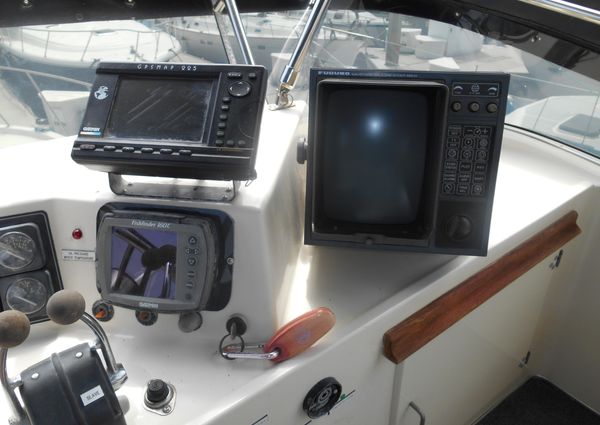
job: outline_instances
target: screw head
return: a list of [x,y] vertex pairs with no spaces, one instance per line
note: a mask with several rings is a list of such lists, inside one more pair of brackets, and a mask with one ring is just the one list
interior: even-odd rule
[[226,261],[228,265],[232,266],[234,264],[234,260],[233,257],[228,257]]
[[170,413],[172,411],[172,407],[168,405],[166,406],[162,409],[164,413]]

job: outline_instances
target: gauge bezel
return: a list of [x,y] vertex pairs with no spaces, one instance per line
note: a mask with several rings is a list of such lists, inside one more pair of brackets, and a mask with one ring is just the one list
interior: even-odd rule
[[43,320],[47,318],[46,311],[46,303],[50,296],[55,292],[53,283],[49,271],[34,271],[10,276],[1,280],[0,287],[0,301],[3,307],[7,310],[12,309],[10,306],[7,298],[9,289],[15,284],[24,279],[33,279],[39,281],[45,288],[47,297],[42,308],[30,313],[25,313],[32,322]]
[[[33,315],[38,312],[45,308],[47,302],[49,297],[49,293],[47,285],[38,279],[34,277],[30,276],[19,276],[19,279],[16,280],[6,288],[6,292],[5,297],[7,306],[14,310],[18,310],[24,313],[29,316]],[[44,291],[43,295],[44,299],[42,303],[36,303],[36,308],[30,311],[26,311],[15,308],[14,302],[10,302],[12,297],[11,292],[16,286],[21,284],[23,282],[32,282],[40,287]]]
[[[33,250],[31,252],[31,257],[23,259],[26,263],[22,265],[16,267],[7,265],[2,259],[0,255],[0,267],[17,272],[26,268],[36,259],[36,254],[38,250],[37,245],[34,239],[26,233],[18,230],[0,233],[0,243],[7,244],[4,240],[7,236],[14,235],[19,235],[26,238],[30,241],[33,246]],[[4,249],[0,244],[0,252],[4,250]]]
[[15,268],[6,266],[0,263],[0,277],[8,276],[19,273],[23,273],[34,270],[38,270],[43,267],[46,262],[46,258],[43,247],[41,234],[38,226],[34,223],[25,223],[23,224],[1,227],[0,228],[0,238],[11,233],[21,233],[32,239],[35,246],[32,260],[27,264],[21,267]]

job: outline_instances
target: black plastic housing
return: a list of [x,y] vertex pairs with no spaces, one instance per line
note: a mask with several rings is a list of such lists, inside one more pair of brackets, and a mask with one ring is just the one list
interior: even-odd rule
[[[264,67],[245,65],[211,65],[168,63],[100,63],[96,71],[96,79],[92,87],[82,125],[72,149],[72,159],[92,169],[120,174],[218,180],[246,180],[256,178],[255,164],[261,120],[266,90],[267,73]],[[114,107],[120,105],[127,97],[119,97],[119,90],[125,90],[123,83],[150,81],[160,90],[161,82],[184,86],[199,83],[210,85],[206,92],[209,102],[203,107],[195,106],[203,115],[194,120],[189,119],[186,124],[195,125],[200,121],[203,129],[200,140],[186,140],[186,135],[175,131],[159,139],[146,135],[111,136],[110,126],[122,111]],[[168,107],[156,108],[161,111],[151,122],[168,122],[171,118]],[[156,105],[174,99],[174,111],[178,110],[175,97],[178,91],[173,91],[157,98]],[[150,114],[155,105],[142,112]]]
[[[44,287],[46,291],[46,301],[54,293],[63,288],[60,272],[47,214],[42,211],[28,213],[0,218],[0,236],[10,232],[22,232],[32,238],[36,245],[36,252],[35,257],[29,265],[19,270],[7,270],[0,266],[0,311],[9,310],[10,308],[7,298],[7,293],[10,287],[22,279],[33,279],[39,281]],[[28,315],[29,320],[33,323],[48,320],[45,304],[41,309]],[[27,297],[27,293],[21,295]]]
[[125,418],[98,353],[87,344],[81,344],[54,355],[28,368],[21,373],[23,384],[20,388],[20,393],[32,425],[78,425],[82,424],[95,425],[126,425]]
[[[309,134],[307,150],[307,179],[305,225],[305,244],[486,256],[508,89],[509,75],[497,73],[457,73],[335,69],[312,69],[311,74],[309,108]],[[348,128],[354,128],[347,120],[351,114],[341,115],[346,121],[336,116],[336,110],[329,110],[327,105],[340,105],[328,99],[340,89],[349,91],[356,89],[359,94],[342,106],[351,112],[355,101],[357,109],[373,89],[373,93],[405,92],[421,92],[428,101],[427,116],[422,117],[428,124],[428,136],[415,138],[402,153],[403,157],[387,157],[378,159],[387,163],[373,163],[373,157],[356,155],[346,163],[330,154],[325,154],[328,144],[334,143],[342,158],[348,157],[341,147],[354,148],[349,143],[361,143]],[[376,172],[378,165],[416,168],[402,177],[410,180],[413,172],[423,173],[419,196],[412,197],[420,203],[414,218],[406,218],[364,221],[349,219],[360,214],[330,213],[335,210],[336,192],[331,190],[331,169],[345,167],[351,184],[356,186],[356,200],[369,191],[380,191],[377,199],[385,204],[386,192],[376,184],[369,185],[370,175],[364,171]],[[426,143],[426,147],[416,146],[427,155],[421,168],[414,167],[410,155],[415,143]],[[379,109],[393,108],[397,102],[404,102],[399,96]],[[348,140],[332,142],[342,132],[349,133]],[[372,205],[356,203],[357,209],[367,211]],[[344,209],[352,211],[351,202],[346,202]],[[386,186],[394,188],[394,181]],[[403,106],[410,111],[411,104]],[[398,133],[398,143],[403,135]],[[348,200],[348,194],[340,197]]]
[[[111,203],[103,206],[99,211],[97,217],[97,287],[104,300],[114,305],[142,311],[169,313],[181,313],[193,311],[217,311],[222,309],[229,303],[232,287],[233,263],[233,222],[227,214],[217,210],[180,208],[129,203]],[[158,298],[135,294],[120,293],[112,287],[112,230],[124,228],[135,229],[158,229],[147,225],[160,223],[169,225],[168,233],[177,234],[178,241],[176,265],[176,298]],[[199,242],[203,238],[212,245],[211,262],[206,269],[188,265],[187,261],[190,257],[198,259],[201,253],[189,253],[185,246],[185,241],[192,235],[191,228]],[[201,246],[194,244],[192,251]],[[123,222],[131,223],[122,227]],[[210,234],[201,235],[209,230]]]

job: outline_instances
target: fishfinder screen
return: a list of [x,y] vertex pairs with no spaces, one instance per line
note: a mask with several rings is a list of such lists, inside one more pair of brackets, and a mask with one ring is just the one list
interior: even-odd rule
[[111,292],[128,295],[172,300],[176,299],[176,271],[177,233],[173,232],[144,229],[135,229],[120,227],[113,227],[111,239]]
[[209,112],[214,80],[207,79],[202,80],[182,79],[162,79],[122,77],[120,81],[106,130],[106,137],[129,139],[142,139],[169,140],[184,143],[202,143],[205,138],[204,134]]

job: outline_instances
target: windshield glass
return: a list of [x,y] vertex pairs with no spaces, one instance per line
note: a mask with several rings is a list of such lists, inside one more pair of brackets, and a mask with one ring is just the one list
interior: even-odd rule
[[[560,53],[560,40],[531,31],[524,31],[516,36],[533,44],[534,55],[505,43],[462,28],[431,20],[393,13],[361,10],[331,10],[326,13],[292,93],[295,100],[306,100],[308,95],[308,70],[312,67],[454,71],[477,71],[510,72],[511,80],[506,123],[546,136],[600,157],[600,82],[541,58]],[[102,21],[0,28],[0,147],[72,135],[78,132],[97,65],[100,61],[133,61],[195,63],[227,63],[228,58],[214,15],[139,20]],[[304,9],[281,12],[244,13],[242,19],[255,62],[266,67],[269,72],[268,100],[273,102],[280,76],[303,28]],[[235,58],[241,58],[237,41],[230,30],[225,40]],[[584,52],[582,62],[593,55]]]

